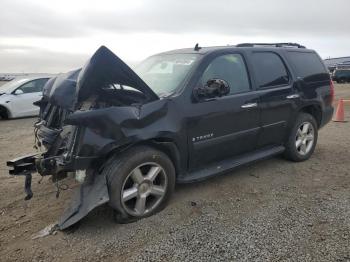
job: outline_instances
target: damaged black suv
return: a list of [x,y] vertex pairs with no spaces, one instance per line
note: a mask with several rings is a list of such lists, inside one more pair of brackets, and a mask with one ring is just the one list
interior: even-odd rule
[[50,175],[55,183],[72,174],[82,183],[71,205],[57,223],[62,230],[78,221],[97,206],[107,202],[114,209],[117,221],[125,223],[149,216],[164,208],[174,189],[175,183],[197,181],[270,156],[283,153],[289,160],[300,161],[308,159],[315,149],[319,129],[330,121],[333,111],[332,104],[334,89],[326,68],[317,53],[297,44],[282,44],[242,44],[235,46],[211,47],[176,50],[155,55],[142,62],[134,71],[108,49],[102,45],[83,68],[50,79],[45,86],[42,99],[36,103],[40,108],[40,117],[35,126],[36,147],[43,147],[43,152],[8,161],[11,175],[25,175],[26,200],[32,198],[31,183],[31,174],[37,172],[42,176]]

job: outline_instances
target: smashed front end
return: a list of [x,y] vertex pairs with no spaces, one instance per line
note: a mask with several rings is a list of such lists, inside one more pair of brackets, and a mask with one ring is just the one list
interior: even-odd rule
[[130,144],[137,135],[136,131],[140,126],[157,118],[163,107],[164,103],[157,103],[149,109],[142,110],[143,105],[158,100],[157,95],[121,60],[108,49],[101,46],[83,68],[63,74],[49,80],[46,85],[43,92],[43,98],[34,104],[40,107],[40,113],[39,120],[34,124],[35,145],[43,153],[37,153],[14,159],[7,162],[11,175],[25,175],[25,182],[26,200],[32,199],[31,180],[32,174],[37,172],[42,176],[52,176],[52,181],[56,183],[70,174],[74,174],[77,179],[83,182],[76,194],[71,205],[62,216],[58,224],[61,229],[65,229],[79,220],[95,207],[109,201],[106,179],[100,174],[109,152],[125,147]]

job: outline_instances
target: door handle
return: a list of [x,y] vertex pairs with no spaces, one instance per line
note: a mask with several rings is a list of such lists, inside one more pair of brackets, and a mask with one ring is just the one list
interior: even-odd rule
[[298,98],[301,96],[298,94],[292,94],[294,95],[289,95],[285,98],[289,99],[293,99]]
[[257,107],[257,103],[247,103],[249,104],[245,104],[240,107],[242,108],[252,108]]

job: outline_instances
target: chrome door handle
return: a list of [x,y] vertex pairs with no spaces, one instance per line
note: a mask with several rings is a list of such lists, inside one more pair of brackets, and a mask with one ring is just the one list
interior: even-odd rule
[[285,98],[289,99],[293,99],[298,98],[301,96],[298,94],[292,94],[294,95],[289,95]]
[[257,103],[247,103],[249,104],[245,104],[240,107],[242,108],[252,108],[257,107]]

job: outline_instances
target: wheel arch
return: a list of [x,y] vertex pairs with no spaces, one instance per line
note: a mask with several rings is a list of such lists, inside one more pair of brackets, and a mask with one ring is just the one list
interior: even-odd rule
[[11,118],[11,113],[9,109],[5,106],[4,105],[0,105],[0,117],[3,117],[3,113],[5,117],[4,118],[6,119]]
[[[174,165],[176,176],[181,173],[182,170],[181,165],[181,159],[179,150],[177,144],[172,139],[159,137],[160,138],[154,138],[125,145],[121,147],[117,147],[111,148],[109,152],[107,154],[103,159],[110,159],[115,155],[126,151],[132,148],[134,148],[140,146],[147,146],[153,148],[162,152],[167,155]],[[101,163],[103,167],[108,161],[108,160],[104,162],[106,163]]]
[[301,108],[299,112],[307,113],[313,116],[315,119],[318,126],[318,128],[320,128],[322,121],[322,110],[321,106],[316,104],[311,104],[313,105],[308,105]]

